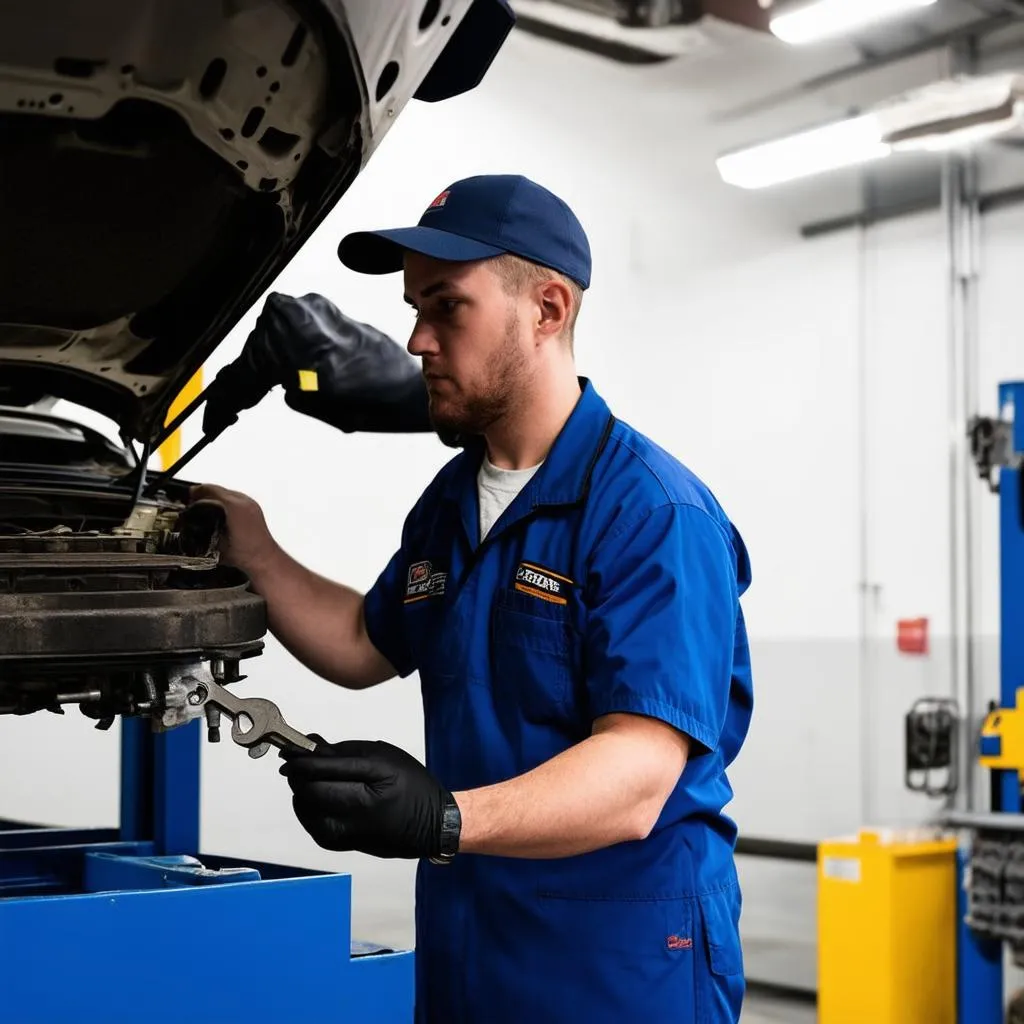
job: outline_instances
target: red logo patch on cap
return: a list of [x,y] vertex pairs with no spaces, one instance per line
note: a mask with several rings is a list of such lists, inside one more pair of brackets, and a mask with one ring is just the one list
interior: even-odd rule
[[442,207],[445,205],[450,194],[450,190],[445,190],[438,195],[431,203],[428,208],[428,210]]

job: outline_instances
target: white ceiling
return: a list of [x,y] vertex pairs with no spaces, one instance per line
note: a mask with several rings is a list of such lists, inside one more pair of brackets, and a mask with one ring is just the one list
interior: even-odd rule
[[[643,95],[645,124],[653,116],[665,126],[666,135],[679,141],[680,178],[695,186],[720,191],[713,159],[722,152],[844,116],[949,74],[955,65],[949,46],[923,49],[968,24],[983,24],[990,30],[978,41],[977,71],[1024,66],[1024,0],[941,0],[933,6],[843,41],[793,48],[769,35],[708,18],[699,25],[701,44],[682,57],[656,64],[629,66],[603,57],[575,52],[584,63],[600,68],[608,89]],[[853,213],[861,206],[866,181],[862,170],[849,170],[735,198],[754,215],[801,225]],[[939,157],[901,156],[870,168],[872,192],[884,202],[887,192],[902,196],[917,189],[938,187]],[[1024,184],[1024,151],[991,142],[979,151],[982,187]],[[561,44],[531,39],[535,45],[570,51]],[[892,60],[908,47],[921,47],[921,52]],[[630,133],[624,119],[619,128],[625,141]],[[601,117],[608,124],[607,105],[616,105],[608,99]]]

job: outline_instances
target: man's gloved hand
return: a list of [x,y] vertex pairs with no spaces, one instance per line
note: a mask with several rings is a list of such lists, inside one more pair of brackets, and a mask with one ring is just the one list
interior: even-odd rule
[[[378,329],[348,317],[318,292],[296,297],[271,292],[237,359],[221,369],[208,388],[203,423],[204,434],[216,434],[235,422],[241,410],[252,408],[277,386],[282,386],[287,406],[346,432],[422,433],[435,431],[429,416],[429,397],[419,362],[405,351],[405,347]],[[450,432],[436,431],[444,443],[455,448],[462,442]]]
[[452,833],[452,819],[458,815],[452,794],[437,782],[420,762],[399,748],[382,741],[348,741],[329,745],[313,734],[318,749],[313,753],[285,751],[280,773],[286,777],[293,792],[293,808],[301,824],[319,846],[335,851],[358,851],[384,858],[436,858],[443,853],[454,854],[458,832]]

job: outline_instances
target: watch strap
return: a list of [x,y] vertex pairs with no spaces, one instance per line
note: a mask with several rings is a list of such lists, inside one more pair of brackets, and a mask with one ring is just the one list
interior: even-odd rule
[[442,808],[442,814],[439,851],[437,856],[430,858],[431,862],[437,864],[446,864],[451,862],[458,851],[461,831],[461,815],[457,804],[452,794],[446,794]]

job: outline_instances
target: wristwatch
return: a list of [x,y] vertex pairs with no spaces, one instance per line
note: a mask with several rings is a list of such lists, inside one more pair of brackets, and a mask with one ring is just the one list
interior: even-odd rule
[[442,865],[451,863],[458,851],[461,829],[461,815],[457,804],[452,794],[446,794],[442,810],[442,818],[440,838],[440,849],[438,855],[430,858],[430,863]]

